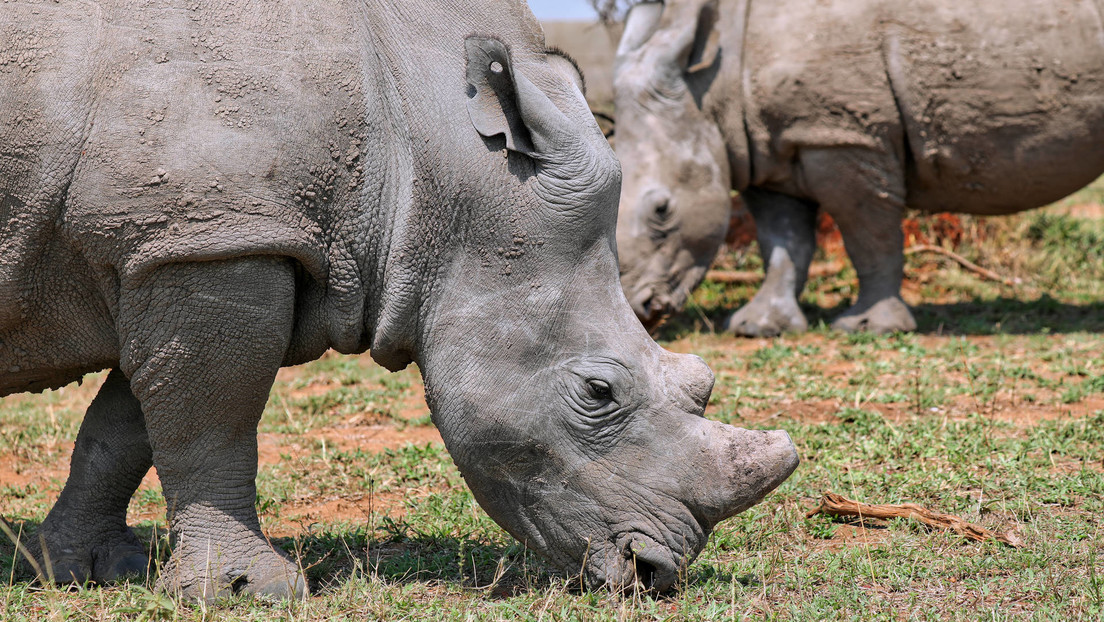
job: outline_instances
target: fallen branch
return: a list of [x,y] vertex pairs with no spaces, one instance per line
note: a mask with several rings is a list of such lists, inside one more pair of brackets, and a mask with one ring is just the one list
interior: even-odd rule
[[981,541],[992,539],[1015,548],[1022,547],[1022,541],[1011,532],[1003,534],[994,532],[967,522],[956,516],[936,512],[912,503],[896,505],[875,505],[856,502],[830,492],[825,492],[818,507],[807,513],[807,518],[821,513],[830,516],[888,519],[893,518],[907,518],[916,520],[932,528],[952,531],[970,540]]
[[706,273],[706,280],[718,283],[731,284],[754,284],[763,280],[764,276],[762,272],[745,271],[715,270],[711,270]]
[[967,270],[984,278],[1002,283],[1008,286],[1014,286],[1020,282],[1018,279],[1014,280],[1006,278],[992,271],[977,265],[956,253],[940,246],[928,244],[918,244],[905,249],[904,253],[908,255],[927,252],[937,254],[951,259]]
[[[706,275],[706,279],[714,282],[728,284],[754,284],[763,280],[764,276],[763,272],[750,271],[709,270]],[[821,278],[839,273],[844,267],[843,262],[831,262],[822,264],[816,264],[810,267],[809,278]]]

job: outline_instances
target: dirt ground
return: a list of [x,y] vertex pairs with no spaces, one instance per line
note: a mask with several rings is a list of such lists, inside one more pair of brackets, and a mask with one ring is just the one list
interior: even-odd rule
[[[317,469],[319,448],[324,463],[326,452],[362,452],[373,454],[410,445],[443,444],[435,427],[423,422],[428,414],[420,382],[415,382],[401,395],[394,418],[358,412],[297,433],[262,431],[258,439],[261,473],[275,467]],[[414,489],[365,495],[324,494],[299,496],[281,506],[278,518],[266,517],[264,526],[274,537],[295,535],[311,524],[364,523],[370,516],[401,518],[405,499],[431,491]],[[1044,420],[1085,417],[1104,410],[1104,394],[1089,395],[1077,402],[1057,407],[1037,390],[1030,401],[1016,394],[1015,384],[982,401],[971,395],[955,395],[939,407],[928,410],[932,415],[952,419],[977,414],[1026,429]],[[40,491],[52,500],[66,477],[74,438],[46,436],[37,446],[0,454],[0,480],[6,488]],[[784,397],[770,400],[767,408],[752,407],[741,412],[739,423],[753,427],[767,427],[779,420],[813,424],[837,421],[837,414],[851,400],[839,399],[790,399]],[[816,348],[823,383],[843,386],[871,360],[848,358],[838,336],[813,334],[786,338],[787,347]],[[729,399],[724,386],[727,365],[747,359],[775,342],[763,339],[737,339],[709,336],[704,355],[720,376],[717,391],[722,401]],[[281,369],[274,392],[289,401],[325,395],[342,385],[303,367]],[[81,384],[59,389],[53,409],[79,412],[95,393],[103,374]],[[1005,349],[1007,358],[1030,360],[1030,353],[1004,336],[973,336],[958,338],[978,352],[994,352]],[[917,415],[917,408],[906,400],[886,403],[868,402],[857,396],[855,403],[882,415],[889,423],[899,423]],[[163,522],[163,504],[132,505],[129,521]],[[916,346],[932,351],[945,349],[954,337],[921,334],[913,339]],[[701,353],[703,336],[692,336],[666,344],[673,351]],[[1050,365],[1040,360],[1029,369],[1040,378],[1061,381]],[[943,380],[949,385],[970,383],[966,371],[950,372]],[[144,480],[138,492],[160,490],[155,469]],[[10,496],[0,497],[0,512],[9,517],[12,508]],[[0,401],[0,412],[18,401],[34,398],[11,396]],[[877,383],[901,382],[899,375],[888,371]],[[893,351],[877,353],[878,358],[893,359]],[[375,365],[365,354],[358,362],[366,366]],[[843,529],[837,537],[845,540],[854,536]]]

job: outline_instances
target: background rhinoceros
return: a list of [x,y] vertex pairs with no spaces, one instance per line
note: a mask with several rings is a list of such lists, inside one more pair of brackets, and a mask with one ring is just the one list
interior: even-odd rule
[[617,233],[623,284],[637,315],[649,325],[680,307],[704,275],[724,237],[729,218],[729,189],[739,190],[755,218],[767,278],[753,300],[727,320],[727,329],[741,335],[769,335],[804,330],[808,324],[797,304],[814,250],[816,214],[822,208],[836,220],[860,281],[859,300],[832,325],[838,329],[883,332],[915,329],[914,319],[899,295],[903,267],[901,221],[906,208],[994,215],[1042,206],[1082,187],[1104,172],[1104,24],[1100,0],[922,1],[855,0],[835,3],[815,0],[672,0],[637,4],[628,15],[616,62],[617,149],[625,175]]
[[754,503],[788,476],[798,459],[786,433],[744,431],[701,418],[714,378],[700,358],[663,351],[640,328],[622,294],[613,244],[620,169],[582,98],[581,77],[568,60],[545,49],[539,26],[522,2],[329,2],[150,3],[30,1],[3,5],[0,32],[0,395],[60,386],[94,370],[113,368],[80,429],[67,485],[38,532],[45,572],[58,580],[105,581],[147,568],[145,553],[125,523],[128,500],[151,465],[156,466],[167,504],[174,553],[160,575],[161,586],[205,599],[229,592],[303,594],[304,577],[261,533],[256,511],[257,425],[278,367],[312,360],[331,348],[347,353],[366,351],[391,370],[418,362],[436,425],[476,497],[495,521],[567,572],[620,588],[637,582],[665,589],[704,546],[714,524]]

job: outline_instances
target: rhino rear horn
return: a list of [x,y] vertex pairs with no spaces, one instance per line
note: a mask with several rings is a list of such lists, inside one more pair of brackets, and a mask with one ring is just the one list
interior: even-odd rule
[[648,41],[656,31],[663,14],[664,6],[663,2],[643,2],[633,6],[626,18],[624,31],[616,55],[622,56],[638,48]]
[[634,6],[627,18],[625,30],[617,52],[617,56],[624,56],[648,44],[649,50],[656,55],[654,62],[686,71],[693,66],[708,66],[714,61],[719,49],[719,38],[716,26],[719,16],[717,0],[693,0],[685,2],[673,3],[669,6],[658,2],[647,2]]
[[578,130],[547,95],[514,66],[509,50],[504,43],[496,38],[473,36],[465,41],[467,56],[467,79],[469,86],[468,112],[473,125],[482,136],[489,138],[501,135],[505,137],[507,149],[540,160],[546,160],[577,142]]

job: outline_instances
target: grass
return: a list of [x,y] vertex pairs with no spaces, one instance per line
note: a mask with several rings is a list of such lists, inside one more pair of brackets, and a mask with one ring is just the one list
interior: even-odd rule
[[[969,259],[1023,282],[1012,289],[964,274],[956,265],[916,256],[909,259],[910,295],[921,296],[918,334],[883,336],[833,334],[823,325],[855,293],[851,270],[812,282],[802,300],[815,321],[810,333],[771,340],[737,340],[710,333],[703,318],[714,322],[750,296],[752,289],[705,287],[661,335],[665,347],[702,355],[718,376],[708,416],[745,427],[786,429],[804,460],[795,475],[761,504],[721,525],[675,595],[659,597],[579,591],[508,536],[479,508],[434,434],[415,369],[389,375],[365,357],[331,357],[281,373],[261,423],[262,461],[257,493],[263,524],[275,543],[300,558],[316,595],[303,604],[241,599],[207,607],[178,603],[141,585],[63,589],[35,585],[16,564],[12,544],[0,541],[0,620],[519,620],[823,620],[1104,620],[1104,329],[1104,225],[1060,215],[1058,210],[1000,220],[965,220],[980,240],[957,247]],[[44,517],[63,482],[68,454],[84,409],[104,376],[100,374],[58,391],[0,399],[0,512],[16,529],[33,530]],[[1013,530],[1026,544],[1016,549],[921,528],[912,522],[834,520],[805,514],[826,490],[871,503],[915,502],[998,531]],[[135,495],[130,513],[140,535],[163,550],[164,503],[153,479]],[[752,256],[728,259],[754,265]]]

